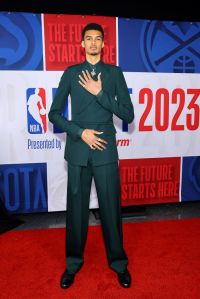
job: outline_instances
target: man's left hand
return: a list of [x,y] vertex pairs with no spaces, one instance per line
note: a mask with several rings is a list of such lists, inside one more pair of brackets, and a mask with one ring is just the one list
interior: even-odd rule
[[93,80],[93,79],[87,69],[86,71],[82,71],[82,75],[79,75],[80,80],[79,83],[85,89],[89,92],[94,95],[97,95],[102,89],[102,84],[101,77],[101,73],[98,74],[98,79],[97,81]]

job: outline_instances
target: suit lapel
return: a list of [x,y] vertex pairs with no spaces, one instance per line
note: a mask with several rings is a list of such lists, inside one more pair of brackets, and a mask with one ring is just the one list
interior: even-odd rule
[[103,63],[102,68],[102,81],[103,85],[102,83],[103,86],[102,86],[104,90],[109,90],[109,88],[111,80],[111,75],[110,70],[107,66],[107,65]]
[[[81,86],[80,87],[80,101],[78,101],[78,107],[76,111],[78,112],[75,112],[79,114],[81,113],[95,100],[94,98],[95,96],[90,93]],[[110,81],[109,77],[110,75],[110,71],[108,67],[102,61],[101,63],[101,67],[100,67],[102,75],[102,77],[103,89],[108,90],[109,90]],[[90,72],[90,70],[87,65],[87,62],[85,62],[81,64],[80,65],[77,72],[77,77],[79,81],[78,75],[81,75],[83,70],[87,70],[86,69]],[[99,69],[98,72],[99,74]]]

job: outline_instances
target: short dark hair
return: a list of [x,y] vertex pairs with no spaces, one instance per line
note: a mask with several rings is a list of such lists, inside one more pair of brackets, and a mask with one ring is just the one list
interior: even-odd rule
[[101,25],[100,25],[96,23],[90,23],[88,24],[83,28],[82,33],[82,40],[84,40],[84,38],[86,31],[91,30],[96,30],[101,32],[102,34],[103,40],[104,38],[104,31]]

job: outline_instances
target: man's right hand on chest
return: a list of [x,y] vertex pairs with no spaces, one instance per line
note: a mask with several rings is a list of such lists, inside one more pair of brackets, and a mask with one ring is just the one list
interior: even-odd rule
[[108,142],[103,139],[97,136],[95,135],[100,135],[104,132],[100,132],[92,129],[86,129],[84,130],[83,131],[81,137],[84,142],[89,145],[90,148],[94,150],[97,149],[102,151],[107,148],[105,146],[107,143]]

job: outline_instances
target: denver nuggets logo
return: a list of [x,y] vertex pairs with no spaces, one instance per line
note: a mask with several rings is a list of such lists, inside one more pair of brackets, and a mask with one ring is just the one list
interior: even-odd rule
[[194,22],[195,23],[183,22],[172,22],[150,21],[152,22],[146,21],[144,25],[140,43],[142,56],[145,65],[149,71],[158,72],[188,73],[196,73],[200,72],[200,23]]

